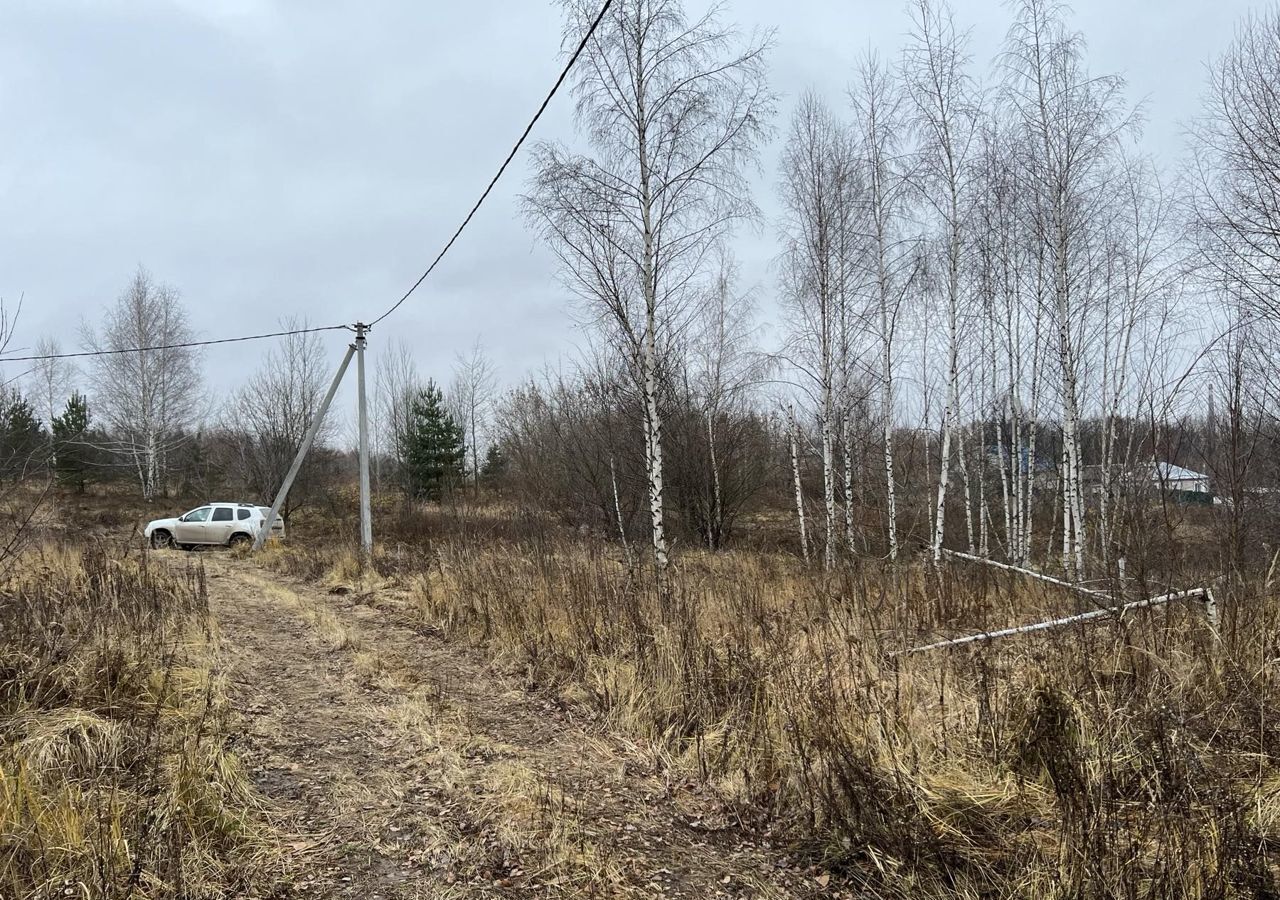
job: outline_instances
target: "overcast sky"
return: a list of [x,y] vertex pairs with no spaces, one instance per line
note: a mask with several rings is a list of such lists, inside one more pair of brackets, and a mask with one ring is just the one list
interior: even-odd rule
[[[274,329],[281,316],[300,315],[319,325],[373,317],[403,292],[446,240],[523,127],[559,71],[560,16],[547,0],[432,0],[4,0],[0,5],[0,298],[25,301],[17,346],[49,334],[78,350],[77,323],[97,320],[140,263],[180,290],[194,329],[210,338]],[[370,339],[372,351],[393,336],[410,341],[423,372],[447,379],[453,356],[481,337],[508,382],[573,352],[580,341],[549,255],[523,226],[517,200],[529,172],[522,156],[432,279]],[[1224,49],[1249,4],[1241,0],[1078,0],[1071,22],[1088,36],[1092,71],[1124,73],[1132,100],[1146,102],[1145,146],[1171,169],[1183,155],[1182,125],[1199,109],[1206,60]],[[840,105],[856,59],[869,48],[895,58],[908,26],[903,4],[889,0],[726,0],[726,17],[745,27],[776,27],[771,83],[782,96],[778,125],[781,132],[798,94],[812,86]],[[986,78],[1010,14],[997,0],[954,0],[957,23],[971,28],[976,75]],[[747,278],[760,282],[764,317],[772,322],[772,222],[763,239],[745,239],[739,250]],[[261,349],[240,345],[207,353],[211,385],[223,389],[247,375]],[[535,138],[570,139],[573,121],[563,94],[540,123]],[[758,202],[773,217],[778,142],[764,150]],[[336,363],[344,337],[326,335]]]

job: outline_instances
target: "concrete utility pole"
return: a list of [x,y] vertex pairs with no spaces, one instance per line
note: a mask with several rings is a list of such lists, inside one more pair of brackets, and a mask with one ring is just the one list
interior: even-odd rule
[[[263,547],[282,506],[321,425],[353,355],[356,350],[356,344],[350,344],[346,353],[282,484],[268,513],[265,521],[253,545],[253,550],[259,550]],[[361,392],[361,443],[363,449],[364,443],[363,390]],[[367,497],[367,467],[362,467],[363,478],[362,486],[365,490],[361,497]],[[361,354],[361,374],[363,374],[363,354]],[[364,339],[359,338],[362,349]],[[362,514],[366,511],[362,502]],[[361,378],[361,388],[363,389],[363,377]]]
[[367,326],[362,323],[355,323],[356,337],[354,346],[357,356],[358,394],[358,415],[360,515],[361,548],[364,562],[372,561],[373,543],[371,517],[370,478],[368,431],[365,367],[365,354]]

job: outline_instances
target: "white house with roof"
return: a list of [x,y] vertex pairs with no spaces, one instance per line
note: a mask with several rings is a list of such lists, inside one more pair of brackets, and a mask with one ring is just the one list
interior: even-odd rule
[[[1211,489],[1211,477],[1207,474],[1188,469],[1165,461],[1157,461],[1133,467],[1119,477],[1119,484],[1124,489],[1139,491],[1150,488],[1173,496],[1183,502],[1198,504],[1208,504],[1216,502]],[[1101,490],[1100,467],[1085,467],[1082,476],[1086,489],[1095,495]]]
[[1152,469],[1152,480],[1165,490],[1193,493],[1211,494],[1210,487],[1210,475],[1198,472],[1166,462],[1160,461],[1153,464]]

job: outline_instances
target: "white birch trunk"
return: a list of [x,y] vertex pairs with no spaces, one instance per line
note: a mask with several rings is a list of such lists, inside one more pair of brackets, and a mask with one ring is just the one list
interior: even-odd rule
[[952,421],[956,402],[954,382],[956,375],[956,361],[954,343],[950,350],[949,380],[947,398],[944,406],[940,452],[939,475],[935,508],[935,524],[932,545],[932,556],[935,564],[940,562],[945,530],[945,503],[950,474],[950,466],[952,435]]
[[[948,293],[947,326],[948,342],[946,399],[943,414],[940,468],[938,481],[933,542],[933,559],[935,564],[939,563],[945,534],[945,502],[948,488],[953,427],[959,404],[958,338],[960,245],[959,201],[948,131],[944,131],[947,137],[945,148],[947,158],[950,193],[950,236],[948,258]],[[973,550],[972,521],[969,518],[969,549]],[[966,500],[966,515],[970,508]]]
[[1070,436],[1068,429],[1064,426],[1061,460],[1062,473],[1061,478],[1062,522],[1061,551],[1062,564],[1064,571],[1070,572],[1073,556],[1072,538],[1073,534],[1072,516],[1074,505],[1071,490],[1071,471],[1069,446]]
[[[647,451],[646,456],[653,552],[659,588],[665,599],[667,586],[666,577],[669,562],[664,523],[664,495],[662,441],[662,417],[658,399],[657,300],[654,236],[652,219],[653,199],[650,187],[650,164],[645,126],[641,124],[638,130],[637,154],[640,180],[640,205],[643,245],[642,275],[645,304],[645,323],[642,344],[642,371],[647,435]],[[642,90],[636,96],[636,122],[646,123],[645,97]],[[636,50],[637,71],[643,70],[644,63],[641,44],[637,43]]]
[[1022,520],[1023,542],[1020,558],[1024,563],[1030,562],[1034,530],[1035,468],[1037,464],[1037,435],[1036,418],[1034,414],[1025,425],[1028,435],[1026,444],[1028,457],[1026,471],[1022,476],[1023,483],[1022,492]]
[[1037,303],[1032,346],[1032,362],[1030,408],[1028,419],[1023,425],[1026,429],[1027,465],[1023,478],[1022,515],[1023,545],[1020,557],[1024,565],[1029,561],[1033,552],[1035,479],[1037,461],[1037,429],[1041,383],[1040,357],[1041,335],[1040,307]]
[[836,479],[833,429],[831,423],[830,403],[829,399],[824,405],[824,418],[822,424],[822,444],[824,479],[824,502],[826,525],[824,555],[824,568],[830,570],[834,565],[838,534],[836,523],[836,507],[835,484]]
[[896,560],[898,555],[896,498],[894,470],[892,410],[892,379],[886,374],[884,382],[884,393],[883,402],[885,407],[883,433],[885,477],[886,477],[889,556],[890,560]]
[[971,554],[975,553],[976,548],[973,512],[973,497],[963,437],[957,436],[957,458],[960,471],[964,497],[966,532],[968,551]]
[[715,526],[708,528],[708,539],[709,549],[714,551],[718,548],[723,511],[722,500],[722,489],[716,449],[715,433],[713,424],[714,414],[712,410],[708,410],[706,418],[707,422],[707,432],[709,451],[709,459],[712,477],[713,492],[712,521],[708,524]]
[[789,410],[788,419],[788,424],[791,464],[793,476],[794,493],[802,555],[807,564],[810,560],[810,552],[800,467],[798,434],[799,426],[795,418],[793,411]]
[[622,548],[629,567],[633,564],[633,560],[629,542],[627,537],[624,519],[620,503],[620,497],[614,457],[611,453],[609,459],[612,491],[617,525]]
[[987,557],[990,553],[990,511],[987,493],[986,460],[986,447],[984,441],[979,466],[979,541],[978,550],[980,556]]
[[884,267],[882,246],[880,252],[881,256],[880,273],[880,323],[882,335],[882,370],[883,445],[886,486],[887,528],[889,559],[896,560],[898,555],[896,495],[895,487],[893,441],[893,415],[892,330],[888,308],[888,293],[887,274]]
[[1011,471],[1006,469],[1012,454],[1006,454],[1004,444],[1004,430],[1011,417],[1011,403],[1006,403],[1006,415],[996,426],[996,459],[1000,476],[1004,521],[1005,546],[1006,554],[1009,559],[1015,558],[1020,538],[1016,529],[1017,518],[1013,510],[1014,497],[1011,487]]
[[146,484],[144,488],[144,498],[149,501],[155,497],[158,479],[158,455],[157,438],[154,428],[148,428],[146,450],[146,465],[147,469]]
[[855,553],[855,530],[853,508],[853,464],[852,437],[847,416],[843,419],[842,430],[845,505],[844,503],[845,533],[847,549],[850,554]]
[[645,416],[648,446],[646,455],[653,552],[659,583],[664,589],[669,560],[664,524],[664,495],[662,445],[661,441],[662,425],[661,414],[658,407],[655,340],[652,331],[652,316],[646,331],[644,358]]

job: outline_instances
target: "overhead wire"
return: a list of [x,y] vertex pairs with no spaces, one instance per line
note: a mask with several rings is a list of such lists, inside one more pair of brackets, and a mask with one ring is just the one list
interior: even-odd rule
[[[605,0],[597,14],[546,96],[480,196],[448,241],[426,269],[400,298],[366,327],[371,328],[396,311],[417,289],[434,270],[465,230],[511,163],[565,81],[611,7],[614,0]],[[68,353],[10,356],[0,353],[0,362],[34,362],[51,360],[93,357],[176,349],[183,349],[260,340],[335,330],[353,330],[351,325],[332,325],[227,338],[185,342],[163,345],[82,351]]]
[[405,293],[389,308],[370,323],[369,327],[375,326],[397,310],[417,289],[443,259],[471,221],[517,154],[550,103],[567,78],[570,72],[592,38],[612,5],[614,0],[605,0],[599,11],[550,90],[497,171],[471,209],[448,241],[423,273]]
[[336,330],[352,330],[350,325],[330,325],[226,338],[193,341],[151,346],[116,348],[53,354],[18,356],[7,356],[0,353],[0,363],[15,362],[30,362],[63,359],[94,357],[176,349],[183,349],[260,340]]

